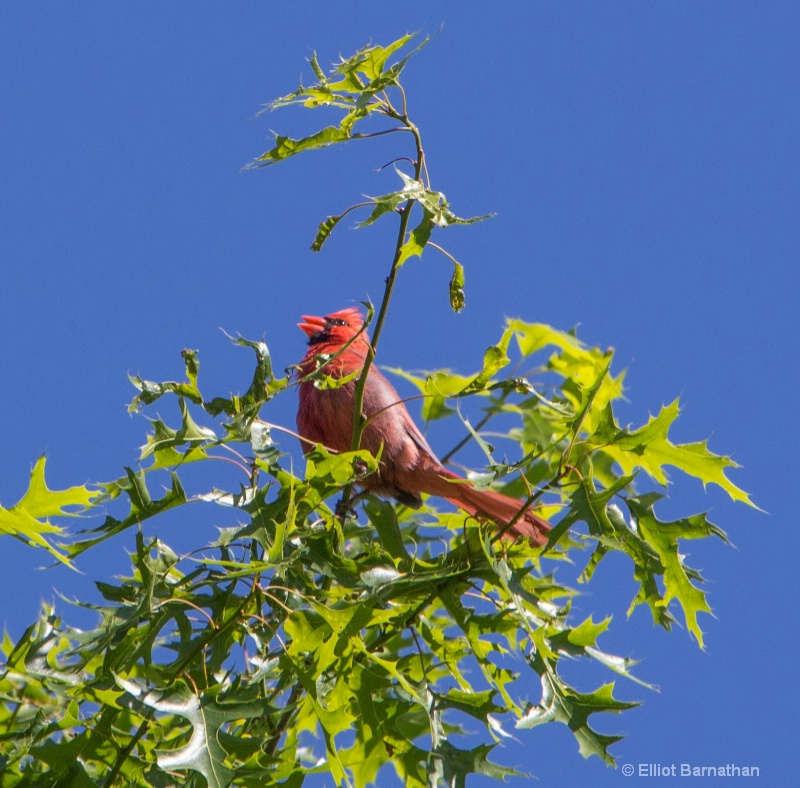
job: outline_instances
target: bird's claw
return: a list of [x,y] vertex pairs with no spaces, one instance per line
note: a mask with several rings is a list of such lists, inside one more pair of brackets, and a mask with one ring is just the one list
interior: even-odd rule
[[336,503],[335,509],[335,513],[338,519],[342,520],[357,516],[355,509],[353,505],[354,501],[347,501],[343,498]]

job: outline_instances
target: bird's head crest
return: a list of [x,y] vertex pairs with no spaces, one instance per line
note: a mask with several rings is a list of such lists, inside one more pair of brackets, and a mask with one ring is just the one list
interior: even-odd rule
[[310,345],[326,342],[345,342],[352,338],[361,328],[364,323],[364,315],[358,307],[350,307],[330,314],[323,317],[307,315],[302,315],[302,322],[298,323],[298,327],[308,336]]

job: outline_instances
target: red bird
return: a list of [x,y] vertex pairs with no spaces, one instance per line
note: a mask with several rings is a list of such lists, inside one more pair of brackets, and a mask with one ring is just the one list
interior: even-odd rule
[[[422,504],[421,493],[442,497],[475,517],[493,522],[502,529],[515,519],[523,506],[523,502],[494,491],[479,490],[442,465],[415,424],[396,390],[375,366],[370,366],[363,396],[363,412],[368,420],[362,434],[361,446],[380,458],[379,471],[358,483],[364,490],[386,497],[390,497],[416,509]],[[361,370],[371,349],[365,332],[358,333],[365,321],[358,308],[347,308],[324,317],[304,316],[298,325],[309,338],[309,348],[300,364],[299,406],[297,416],[297,426],[306,454],[318,443],[337,452],[350,451],[353,430],[355,378],[334,389],[318,389],[307,377],[317,369],[319,356],[336,356],[322,365],[324,374],[339,379]],[[534,545],[544,545],[551,525],[529,509],[503,534],[511,537],[525,537]]]

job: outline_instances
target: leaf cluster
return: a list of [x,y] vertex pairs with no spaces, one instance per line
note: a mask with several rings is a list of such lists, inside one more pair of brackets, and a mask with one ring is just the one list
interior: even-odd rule
[[[409,117],[405,92],[400,82],[400,75],[411,57],[429,42],[428,37],[396,63],[390,63],[390,58],[414,40],[415,34],[409,34],[385,47],[371,45],[363,48],[350,58],[342,59],[327,77],[320,66],[315,52],[309,62],[317,81],[310,87],[300,86],[293,93],[275,100],[269,106],[271,110],[296,105],[311,109],[330,107],[343,113],[336,126],[326,126],[298,139],[275,135],[274,146],[255,159],[248,168],[259,168],[273,165],[299,154],[354,140],[362,140],[395,133],[411,134],[414,140],[415,159],[407,159],[414,167],[413,176],[403,172],[395,163],[394,168],[402,184],[397,190],[356,203],[338,214],[329,215],[320,224],[311,246],[312,251],[320,251],[337,225],[355,210],[370,209],[369,215],[355,226],[367,227],[382,217],[398,213],[405,217],[393,265],[393,272],[413,256],[421,256],[425,247],[431,244],[454,264],[448,294],[452,308],[459,312],[464,306],[464,268],[452,255],[430,240],[434,228],[471,224],[488,219],[490,214],[463,219],[453,212],[445,195],[431,187],[419,130]],[[407,229],[408,216],[414,204],[420,206],[423,214],[415,227]],[[366,123],[371,123],[370,130],[355,131]]]
[[[498,541],[493,530],[460,514],[438,511],[434,500],[416,513],[370,497],[343,515],[330,505],[344,487],[376,469],[375,459],[364,451],[334,455],[320,447],[309,455],[304,478],[287,471],[284,452],[254,412],[289,385],[273,377],[265,344],[237,341],[256,350],[255,386],[246,396],[204,399],[199,389],[197,354],[184,354],[188,379],[182,383],[137,382],[136,408],[158,395],[177,398],[179,421],[173,428],[156,418],[136,469],[92,492],[84,487],[50,492],[44,482],[44,459],[33,470],[30,489],[16,506],[0,512],[2,527],[69,560],[124,529],[135,528],[136,545],[129,576],[97,583],[102,602],[82,605],[96,612],[99,625],[83,632],[64,623],[51,608],[14,644],[6,637],[0,692],[0,743],[7,785],[80,785],[301,785],[304,775],[328,771],[338,784],[369,785],[388,762],[408,785],[461,784],[470,772],[502,777],[513,772],[489,759],[495,744],[545,722],[563,722],[573,731],[581,753],[614,763],[609,748],[619,737],[596,731],[591,715],[620,712],[634,704],[616,698],[612,681],[584,693],[562,677],[561,660],[581,658],[631,679],[631,660],[604,652],[597,643],[611,619],[573,621],[569,607],[575,591],[557,578],[558,561],[587,550],[584,575],[588,579],[609,552],[628,556],[638,590],[630,606],[647,605],[659,625],[670,628],[676,604],[691,632],[703,643],[697,613],[709,611],[700,576],[680,554],[679,540],[725,535],[702,514],[664,523],[654,512],[658,492],[637,493],[634,477],[641,470],[658,486],[668,465],[747,500],[723,473],[732,463],[697,444],[674,445],[667,432],[678,411],[673,404],[638,429],[619,427],[613,409],[622,396],[622,376],[610,374],[611,355],[547,326],[512,319],[473,375],[405,373],[422,391],[426,419],[455,418],[461,398],[479,397],[484,417],[473,427],[465,424],[465,440],[478,440],[491,458],[484,478],[524,496],[560,521],[543,550]],[[195,554],[179,556],[163,541],[146,536],[148,519],[189,504],[236,509],[242,520]],[[241,487],[188,497],[182,479],[196,464],[218,460],[221,452],[240,459]],[[49,521],[71,506],[91,516],[117,497],[127,501],[127,515],[70,538]],[[525,675],[534,673],[543,690],[537,703],[520,697]],[[462,743],[470,721],[479,723],[489,740],[470,747]],[[518,460],[494,459],[499,439],[518,447]],[[219,413],[222,430],[198,426],[204,410]],[[517,426],[492,436],[488,427],[512,416]],[[159,497],[150,491],[159,476],[171,480]],[[518,357],[511,376],[501,374]]]
[[[606,652],[598,644],[611,618],[575,620],[570,603],[577,592],[559,572],[567,561],[580,563],[586,583],[609,554],[625,556],[636,589],[629,610],[644,605],[657,625],[669,630],[678,614],[702,647],[699,614],[710,612],[701,577],[681,551],[683,541],[725,534],[701,513],[665,522],[655,512],[668,482],[667,467],[723,488],[734,500],[750,501],[725,474],[735,464],[701,443],[675,444],[669,434],[680,409],[675,401],[638,428],[618,422],[624,375],[612,373],[612,352],[584,346],[573,333],[511,318],[474,373],[394,371],[418,389],[424,422],[454,419],[462,436],[442,458],[447,463],[469,444],[483,451],[486,468],[469,476],[475,486],[496,486],[557,523],[543,548],[505,542],[491,527],[428,500],[418,512],[374,498],[350,495],[380,460],[359,448],[361,396],[400,266],[431,244],[432,229],[479,220],[458,218],[430,183],[419,131],[409,118],[400,75],[413,52],[391,62],[413,39],[407,35],[387,47],[367,46],[325,75],[314,56],[310,62],[316,81],[273,103],[338,110],[341,121],[296,140],[282,135],[252,166],[268,166],[310,149],[384,133],[405,132],[414,140],[413,174],[396,168],[401,188],[351,207],[321,223],[312,248],[319,250],[344,216],[357,209],[369,210],[362,227],[392,215],[400,222],[384,296],[371,327],[373,352],[357,381],[353,451],[335,455],[320,445],[307,455],[304,474],[294,474],[281,427],[263,419],[273,398],[289,393],[294,381],[276,375],[264,341],[232,340],[255,353],[254,375],[244,395],[204,396],[197,351],[184,350],[185,380],[158,382],[133,377],[135,414],[163,398],[176,404],[173,422],[154,417],[138,458],[118,480],[54,491],[45,485],[45,459],[36,462],[27,492],[15,506],[0,509],[0,530],[74,567],[97,545],[121,534],[136,535],[128,576],[97,581],[98,601],[74,603],[94,613],[96,627],[78,630],[49,606],[16,642],[4,637],[0,670],[0,767],[4,786],[301,786],[308,774],[327,773],[338,786],[375,785],[388,767],[408,786],[464,786],[470,773],[502,779],[518,773],[493,761],[497,744],[545,723],[561,722],[573,733],[580,753],[614,764],[609,748],[620,737],[597,730],[595,714],[620,713],[636,704],[619,698],[607,670],[634,681],[632,660]],[[239,524],[220,528],[211,542],[183,556],[151,533],[165,513],[179,511],[195,526],[224,512]],[[589,662],[607,677],[594,690],[577,689],[564,678],[564,660]],[[455,266],[449,299],[454,310],[463,307],[464,267],[445,252]],[[190,492],[200,468],[221,481],[199,493]],[[97,524],[72,535],[64,525],[77,514]],[[216,472],[223,465],[240,473],[235,484]],[[538,699],[527,699],[532,677],[542,691]],[[469,406],[479,414],[473,423],[461,413]],[[360,132],[374,121],[391,126]]]

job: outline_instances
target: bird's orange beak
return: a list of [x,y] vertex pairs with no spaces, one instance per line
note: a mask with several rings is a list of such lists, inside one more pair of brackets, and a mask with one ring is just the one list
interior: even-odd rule
[[317,316],[303,315],[301,317],[302,321],[296,325],[310,338],[324,329],[326,324],[325,318]]

